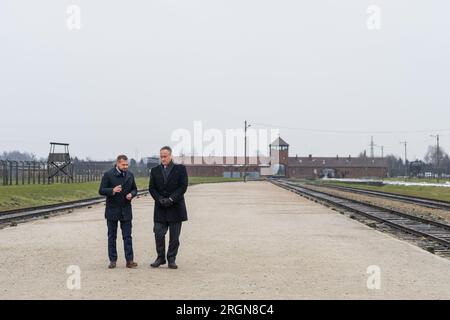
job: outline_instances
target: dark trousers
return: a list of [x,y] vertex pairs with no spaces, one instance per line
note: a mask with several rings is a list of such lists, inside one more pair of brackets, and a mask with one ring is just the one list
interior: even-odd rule
[[[124,242],[124,246],[125,256],[127,262],[135,260],[134,259],[132,244],[132,220],[121,220],[120,225],[122,233],[122,237]],[[109,261],[113,262],[117,261],[117,254],[116,245],[118,222],[120,221],[114,220],[107,220],[108,234],[108,249]]]
[[181,231],[182,222],[154,222],[154,229],[156,248],[157,253],[158,257],[165,260],[165,235],[169,229],[169,245],[167,253],[167,260],[170,262],[175,262],[176,257],[180,243],[179,238]]

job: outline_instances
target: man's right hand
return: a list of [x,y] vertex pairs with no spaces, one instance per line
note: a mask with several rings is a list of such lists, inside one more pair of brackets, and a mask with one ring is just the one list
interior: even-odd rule
[[113,195],[117,194],[115,193],[120,193],[122,191],[122,187],[123,186],[119,185],[113,188]]

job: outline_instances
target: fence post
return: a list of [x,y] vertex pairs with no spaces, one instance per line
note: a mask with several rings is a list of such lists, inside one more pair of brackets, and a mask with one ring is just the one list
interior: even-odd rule
[[42,184],[45,184],[45,176],[44,171],[45,167],[43,162],[38,162],[39,164],[40,175],[42,180]]
[[47,163],[43,162],[43,166],[44,170],[43,172],[44,180],[44,184],[48,184],[48,174]]
[[4,161],[2,160],[0,160],[0,166],[2,178],[2,182],[3,186],[5,184],[4,173]]
[[37,166],[38,178],[38,184],[42,183],[41,182],[41,163],[39,162],[37,162]]
[[16,185],[20,184],[19,183],[19,161],[15,161],[15,165],[16,169],[15,175]]
[[45,184],[45,166],[44,162],[40,162],[41,172],[42,180],[42,184]]
[[22,185],[26,184],[25,183],[25,162],[23,161],[21,161],[21,166],[22,168],[21,173]]
[[8,183],[8,177],[7,164],[8,166],[7,160],[3,160],[5,161],[2,161],[2,175],[3,185],[7,185]]
[[9,161],[9,185],[12,185],[13,175],[13,161]]
[[28,177],[27,175],[28,184],[31,184],[31,162],[27,161],[27,169]]
[[8,163],[6,159],[4,162],[3,160],[3,185],[8,185]]
[[32,183],[35,184],[36,182],[36,163],[34,160],[32,163],[32,169],[33,167],[32,172],[33,172],[32,179]]

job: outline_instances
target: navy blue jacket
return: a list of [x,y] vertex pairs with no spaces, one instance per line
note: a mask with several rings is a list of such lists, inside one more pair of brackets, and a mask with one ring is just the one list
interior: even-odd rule
[[[131,193],[134,198],[137,194],[137,188],[133,174],[129,171],[126,172],[125,179],[115,167],[104,173],[99,190],[100,195],[106,196],[105,218],[109,220],[132,220],[132,210],[131,201],[125,198],[127,194]],[[122,191],[113,195],[113,188],[118,185],[122,185]]]
[[[163,166],[159,165],[151,169],[149,185],[149,192],[155,201],[154,212],[154,222],[179,222],[188,220],[186,206],[184,196],[188,186],[188,177],[186,167],[181,164],[174,164],[168,176],[167,181],[164,181],[163,170]],[[167,208],[160,205],[159,200],[162,198],[170,198],[173,200],[173,204]]]

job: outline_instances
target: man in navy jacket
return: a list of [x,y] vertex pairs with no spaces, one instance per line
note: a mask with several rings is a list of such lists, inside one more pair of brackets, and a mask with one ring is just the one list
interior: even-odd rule
[[165,236],[168,230],[170,231],[169,240],[169,244],[167,254],[168,265],[172,270],[177,268],[175,261],[179,246],[179,239],[182,222],[187,220],[187,213],[184,195],[188,186],[188,177],[186,167],[181,164],[175,164],[172,160],[172,151],[170,147],[166,146],[161,148],[160,153],[161,164],[151,169],[149,185],[149,192],[155,201],[154,210],[154,231],[157,255],[157,259],[150,265],[155,268],[166,263],[165,240]]
[[137,188],[133,174],[128,171],[128,158],[124,155],[118,155],[115,167],[104,173],[99,190],[100,195],[106,196],[106,200],[105,217],[107,221],[108,233],[108,253],[110,262],[109,267],[111,269],[116,267],[117,255],[116,245],[117,231],[119,220],[122,232],[122,236],[124,243],[124,248],[127,268],[134,268],[138,266],[134,261],[134,257],[132,243],[132,207],[131,202],[133,198],[137,196]]

